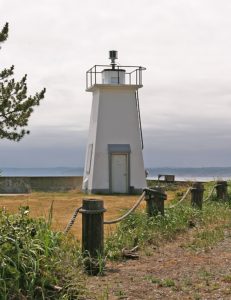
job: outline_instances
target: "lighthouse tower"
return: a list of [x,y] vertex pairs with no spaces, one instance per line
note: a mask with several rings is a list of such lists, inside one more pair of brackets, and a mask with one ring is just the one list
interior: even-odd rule
[[102,193],[107,194],[118,193],[127,194],[140,193],[146,185],[146,181],[142,151],[143,147],[143,141],[139,106],[138,89],[142,87],[142,72],[145,68],[138,66],[120,66],[115,63],[117,56],[117,51],[109,51],[110,65],[96,65],[86,72],[86,91],[92,92],[93,96],[89,132],[86,154],[83,183],[83,190],[88,193]]

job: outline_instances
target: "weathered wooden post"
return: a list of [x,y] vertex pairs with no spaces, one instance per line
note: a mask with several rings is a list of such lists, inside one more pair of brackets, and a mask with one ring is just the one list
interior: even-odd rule
[[228,186],[227,181],[217,181],[216,186],[217,199],[220,200],[226,201],[228,198],[228,193],[227,188]]
[[202,209],[203,199],[204,188],[203,184],[199,182],[195,182],[192,187],[191,190],[191,205],[196,208],[201,209]]
[[82,251],[84,258],[84,265],[86,272],[90,275],[96,275],[102,271],[104,260],[104,212],[106,211],[104,208],[104,203],[102,200],[94,199],[83,199],[82,204],[82,208],[80,211],[82,214]]
[[151,217],[155,216],[159,214],[164,215],[164,200],[168,199],[167,198],[167,196],[163,189],[160,187],[155,187],[151,188],[147,188],[143,190],[146,192],[145,198],[146,202],[146,211],[149,217]]

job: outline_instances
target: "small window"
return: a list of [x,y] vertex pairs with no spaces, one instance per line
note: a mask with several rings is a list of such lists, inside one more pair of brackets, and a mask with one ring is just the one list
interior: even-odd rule
[[111,77],[111,83],[114,84],[118,84],[118,82],[119,78],[117,77]]
[[89,144],[88,147],[87,161],[87,165],[86,170],[88,174],[90,173],[91,165],[92,156],[93,148],[93,144]]

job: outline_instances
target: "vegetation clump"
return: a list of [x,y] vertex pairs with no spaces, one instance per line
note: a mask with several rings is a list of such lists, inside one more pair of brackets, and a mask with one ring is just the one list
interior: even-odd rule
[[[117,259],[121,258],[121,251],[124,247],[130,249],[138,245],[141,250],[148,254],[148,247],[155,247],[159,245],[164,241],[171,241],[179,235],[191,229],[196,228],[195,239],[192,245],[192,248],[208,247],[213,244],[221,240],[224,236],[224,230],[226,226],[231,226],[230,219],[231,221],[230,201],[223,202],[213,201],[204,202],[202,211],[191,207],[190,201],[186,201],[173,208],[165,206],[165,216],[159,215],[149,218],[145,212],[141,211],[134,213],[120,223],[117,227],[116,231],[107,238],[105,248],[106,256],[111,259]],[[170,203],[177,203],[178,195],[176,194],[174,200]],[[206,189],[210,189],[211,184],[207,184]],[[211,201],[215,199],[215,197],[211,197]]]
[[[78,299],[79,295],[83,292],[83,281],[80,269],[80,256],[79,245],[74,241],[67,241],[62,233],[50,231],[50,223],[42,219],[36,220],[29,218],[29,212],[28,207],[21,207],[18,214],[9,214],[4,210],[0,210],[0,299],[4,300],[13,299]],[[72,276],[74,272],[75,276]]]

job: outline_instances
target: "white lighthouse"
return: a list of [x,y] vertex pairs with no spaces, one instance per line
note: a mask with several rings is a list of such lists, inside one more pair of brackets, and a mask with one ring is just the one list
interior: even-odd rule
[[140,193],[146,185],[146,181],[142,151],[143,147],[143,141],[139,106],[138,89],[142,87],[142,72],[145,68],[138,66],[120,66],[115,63],[117,56],[117,51],[109,51],[111,65],[96,65],[86,72],[86,91],[92,92],[93,96],[89,132],[86,154],[83,183],[83,190],[88,193],[102,193],[106,194],[119,193],[129,194],[136,193]]

